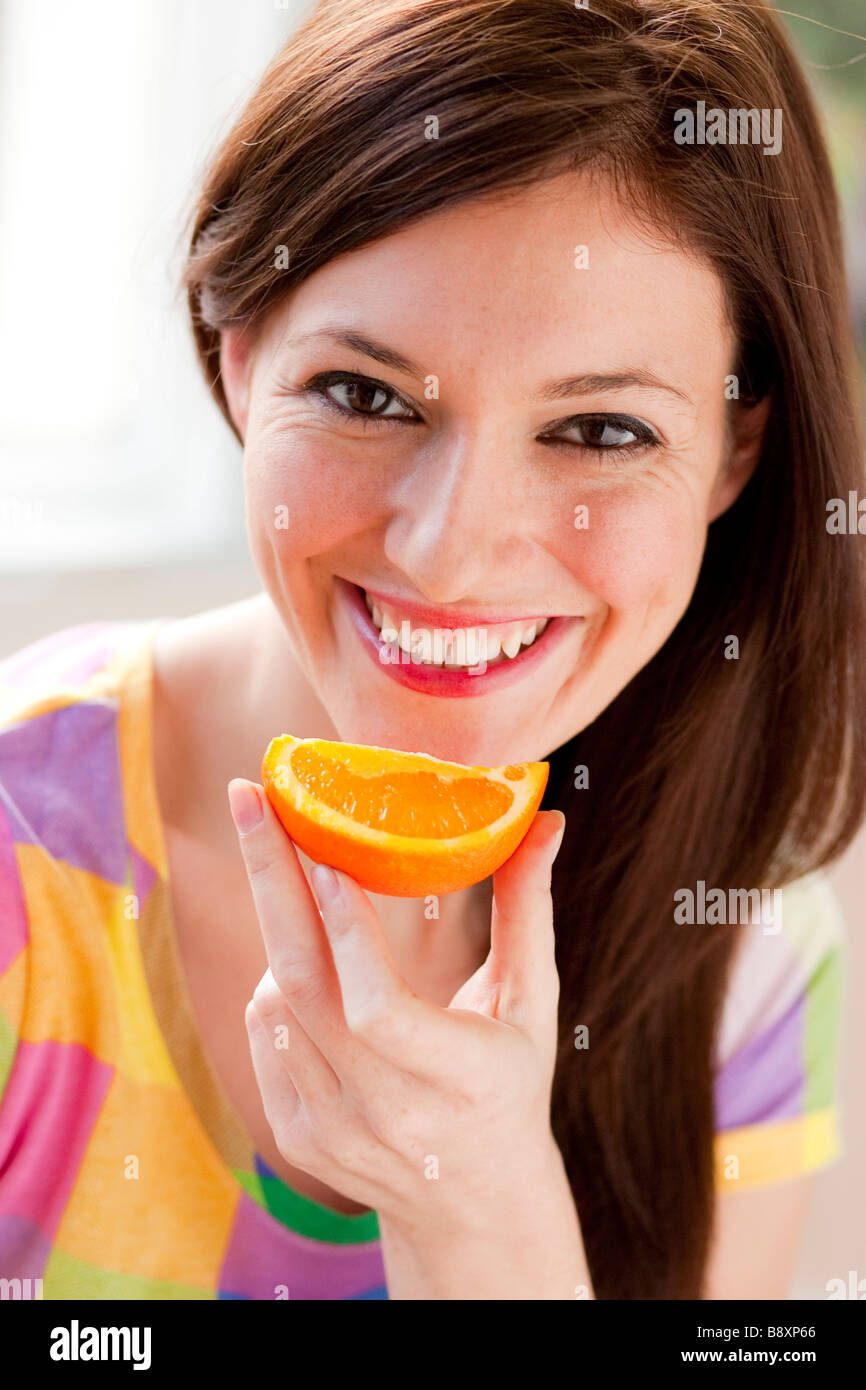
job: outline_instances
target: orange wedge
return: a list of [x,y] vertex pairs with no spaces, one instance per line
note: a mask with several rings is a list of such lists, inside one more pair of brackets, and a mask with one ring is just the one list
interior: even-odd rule
[[454,892],[488,877],[512,854],[529,829],[541,801],[548,778],[549,764],[533,762],[491,768],[444,761],[426,755],[370,746],[285,736],[272,739],[262,762],[262,782],[270,802],[291,838],[311,858],[346,872],[368,891],[391,896],[414,897]]

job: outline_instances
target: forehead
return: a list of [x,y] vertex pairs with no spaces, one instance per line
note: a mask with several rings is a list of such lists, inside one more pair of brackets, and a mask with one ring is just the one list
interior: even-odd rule
[[435,371],[439,362],[473,375],[484,366],[541,377],[562,367],[595,370],[624,362],[650,365],[674,377],[724,369],[732,344],[722,284],[710,263],[674,244],[660,228],[637,223],[633,212],[618,199],[610,182],[585,173],[569,173],[534,185],[442,209],[360,249],[335,258],[298,286],[280,316],[282,329],[301,335],[329,322],[349,322]]

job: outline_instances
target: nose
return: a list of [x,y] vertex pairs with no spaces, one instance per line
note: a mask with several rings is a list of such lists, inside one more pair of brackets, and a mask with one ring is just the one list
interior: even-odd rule
[[415,458],[395,486],[392,508],[386,527],[384,547],[387,558],[406,575],[418,593],[433,603],[444,605],[471,597],[483,602],[501,577],[503,592],[513,580],[514,566],[520,563],[521,539],[520,516],[526,514],[526,498],[521,508],[518,497],[520,472],[504,441],[478,435],[455,442],[440,443]]

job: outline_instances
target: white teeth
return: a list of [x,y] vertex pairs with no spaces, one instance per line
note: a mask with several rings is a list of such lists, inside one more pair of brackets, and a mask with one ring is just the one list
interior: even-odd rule
[[384,643],[395,644],[408,655],[416,655],[422,664],[430,664],[449,669],[464,669],[478,665],[483,659],[486,663],[514,659],[522,648],[530,646],[546,628],[549,619],[495,625],[496,630],[483,626],[451,629],[455,636],[448,635],[448,623],[443,623],[441,628],[426,629],[421,626],[414,628],[394,611],[380,606],[364,592],[365,603]]
[[487,631],[486,631],[482,640],[485,659],[489,662],[494,660],[499,656],[502,649],[502,643],[500,637]]

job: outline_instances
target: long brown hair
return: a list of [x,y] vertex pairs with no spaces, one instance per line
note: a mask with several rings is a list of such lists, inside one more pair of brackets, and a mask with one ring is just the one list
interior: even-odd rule
[[[575,1197],[597,1298],[695,1298],[701,1295],[713,1225],[714,1047],[737,934],[729,927],[675,925],[674,892],[702,880],[714,886],[778,887],[835,857],[854,836],[866,799],[866,590],[861,540],[826,530],[827,502],[863,485],[862,460],[836,193],[810,93],[776,16],[765,5],[715,0],[530,0],[369,0],[361,6],[321,3],[277,56],[208,171],[194,220],[185,279],[198,350],[210,388],[233,429],[219,375],[220,331],[252,321],[327,261],[450,204],[579,167],[597,166],[615,179],[635,207],[710,259],[722,279],[738,339],[741,396],[770,396],[772,407],[758,469],[734,505],[713,524],[691,605],[664,646],[591,726],[553,753],[545,805],[564,810],[568,827],[552,880],[562,1003],[552,1120]],[[753,143],[677,144],[675,112],[710,107],[783,111],[783,146],[776,155]],[[574,1048],[578,1024],[589,1027],[589,1049]],[[738,637],[739,659],[723,659],[727,637]],[[589,787],[575,789],[577,766],[589,768]],[[425,138],[431,114],[439,119],[438,139]],[[285,247],[289,268],[274,269]]]

